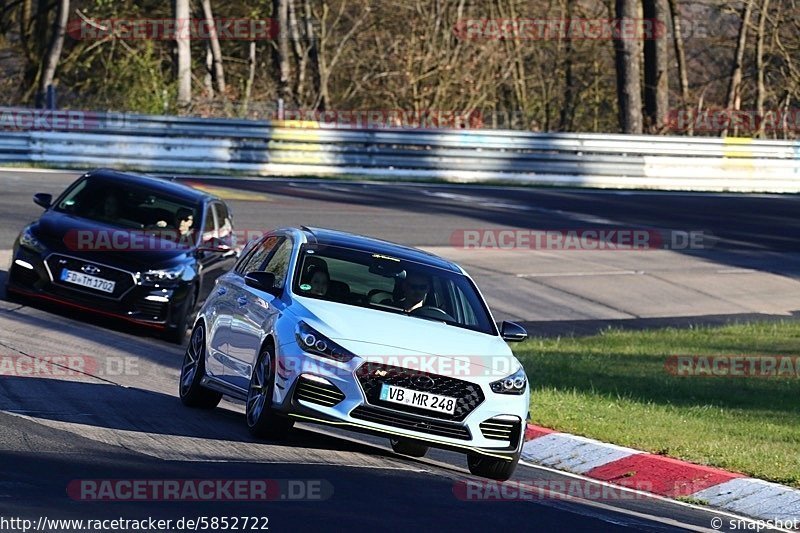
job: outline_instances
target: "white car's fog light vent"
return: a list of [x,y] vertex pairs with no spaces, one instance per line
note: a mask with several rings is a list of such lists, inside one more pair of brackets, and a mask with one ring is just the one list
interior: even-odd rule
[[295,396],[296,399],[329,407],[335,406],[345,399],[345,394],[333,384],[326,384],[315,380],[313,381],[304,376],[300,376],[296,385]]
[[500,418],[491,418],[479,424],[480,429],[484,437],[488,439],[516,442],[519,437],[520,429],[520,420],[511,420]]

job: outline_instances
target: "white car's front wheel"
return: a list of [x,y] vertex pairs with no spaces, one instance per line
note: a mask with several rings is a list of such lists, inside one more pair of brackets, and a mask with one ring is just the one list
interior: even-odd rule
[[510,460],[489,457],[476,453],[469,452],[467,455],[468,468],[473,475],[503,481],[507,480],[513,475],[519,460],[519,454],[517,454]]
[[393,451],[396,453],[413,457],[421,457],[425,456],[429,448],[430,447],[412,440],[399,438],[391,438],[390,441]]
[[272,402],[275,376],[274,369],[275,358],[271,347],[267,345],[262,350],[258,357],[251,376],[246,404],[246,419],[249,430],[255,437],[275,440],[285,438],[295,421],[279,415],[272,408]]
[[205,388],[201,384],[205,371],[205,332],[202,322],[193,330],[186,350],[181,369],[179,393],[182,403],[187,406],[205,409],[212,409],[218,405],[222,398],[222,394]]

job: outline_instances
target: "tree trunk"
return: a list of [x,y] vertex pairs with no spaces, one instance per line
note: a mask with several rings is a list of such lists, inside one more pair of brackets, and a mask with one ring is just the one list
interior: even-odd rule
[[311,7],[310,0],[303,0],[304,12],[304,17],[306,25],[306,36],[309,42],[309,55],[312,78],[313,90],[316,95],[318,103],[317,109],[325,110],[326,106],[326,99],[320,97],[320,87],[321,83],[319,61],[319,45],[318,36],[314,33],[313,19],[313,15]]
[[[745,5],[743,10],[741,19],[742,21],[738,36],[736,51],[730,77],[726,107],[728,111],[739,110],[741,103],[742,66],[747,37],[747,33],[753,5],[752,0],[745,0]],[[728,128],[725,128],[722,133],[723,137],[728,134]],[[738,132],[734,129],[734,136]]]
[[289,25],[288,0],[273,0],[272,7],[273,18],[277,20],[278,32],[277,41],[277,45],[274,51],[273,57],[275,69],[277,75],[278,93],[283,100],[285,105],[293,105],[294,100],[291,85],[291,79],[289,37]]
[[244,96],[240,113],[243,118],[247,116],[249,104],[252,92],[252,88],[254,83],[256,66],[256,42],[251,40],[249,44],[248,63],[248,76],[245,88]]
[[[682,106],[681,107],[684,112],[688,113],[690,109],[690,100],[687,67],[682,32],[682,20],[678,4],[678,0],[669,0],[669,6],[672,20],[673,32],[674,33],[673,40],[678,71],[680,82]],[[693,136],[693,117],[690,116],[689,124],[686,133]]]
[[217,90],[225,100],[226,86],[224,74],[222,54],[216,29],[214,22],[213,13],[210,0],[202,0],[202,7],[205,20],[206,19],[208,27],[213,29],[210,36],[210,47],[212,55],[213,67],[212,71]]
[[42,95],[47,91],[48,86],[53,84],[56,69],[59,62],[62,50],[70,8],[70,4],[69,0],[59,0],[56,16],[53,25],[52,37],[46,54],[44,58],[43,68],[40,80],[39,89]]
[[764,41],[766,28],[766,24],[769,8],[770,0],[762,0],[759,16],[757,35],[756,58],[757,79],[756,108],[759,121],[758,136],[763,138],[764,132],[764,125],[765,111],[764,107],[765,93],[766,92],[764,79],[765,75],[764,48]]
[[177,103],[179,107],[185,108],[191,105],[192,90],[191,85],[191,61],[190,38],[189,26],[190,16],[189,0],[174,0],[174,10],[176,22],[176,48],[177,70],[176,74],[177,80]]
[[[641,134],[643,129],[641,88],[640,47],[637,39],[626,38],[622,35],[615,35],[614,41],[615,55],[615,65],[617,84],[617,94],[619,110],[619,123],[622,133]],[[616,7],[615,11],[617,22],[621,25],[638,18],[637,0],[616,0]]]
[[206,90],[207,96],[209,99],[213,99],[215,94],[213,69],[214,65],[213,54],[210,45],[206,45],[206,58],[205,62],[206,70],[204,77],[204,86]]
[[[568,34],[565,40],[564,59],[565,63],[564,68],[564,100],[561,111],[559,129],[562,131],[571,131],[574,114],[575,100],[577,91],[576,82],[573,70],[574,53],[574,45],[571,37]],[[571,20],[573,16],[575,0],[567,0],[566,7],[566,19]]]
[[650,22],[654,32],[649,38],[645,35],[644,48],[644,100],[649,129],[652,134],[662,131],[666,124],[669,104],[668,63],[668,48],[666,31],[661,31],[668,26],[668,13],[667,0],[643,0],[644,19]]
[[295,2],[294,0],[287,0],[289,5],[289,23],[296,67],[294,93],[299,103],[304,101],[305,89],[305,81],[308,55],[306,50],[304,50],[301,41],[302,41]]

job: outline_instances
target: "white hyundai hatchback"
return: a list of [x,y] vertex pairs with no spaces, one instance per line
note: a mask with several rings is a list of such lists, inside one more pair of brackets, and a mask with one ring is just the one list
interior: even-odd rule
[[498,329],[484,300],[471,278],[456,264],[423,251],[367,237],[329,230],[302,227],[276,230],[247,245],[233,270],[220,278],[196,319],[184,359],[180,379],[180,397],[186,406],[213,409],[225,394],[246,401],[246,422],[253,435],[273,439],[284,437],[296,420],[328,424],[388,436],[395,452],[421,458],[431,446],[466,453],[472,474],[495,479],[510,478],[520,457],[529,403],[527,375],[505,342],[526,339],[526,331],[514,323],[504,322]]

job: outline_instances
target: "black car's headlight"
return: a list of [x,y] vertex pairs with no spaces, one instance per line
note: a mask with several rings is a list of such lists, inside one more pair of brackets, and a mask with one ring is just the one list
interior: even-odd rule
[[38,252],[42,252],[45,248],[43,244],[34,236],[32,231],[30,227],[26,227],[22,232],[19,239],[20,245]]
[[521,395],[527,390],[527,379],[523,368],[520,368],[517,372],[503,379],[491,383],[490,387],[493,392],[501,394],[506,394]]
[[338,361],[347,362],[351,360],[355,355],[337,344],[314,329],[304,322],[300,321],[296,329],[296,340],[301,349],[307,352]]
[[153,285],[173,282],[179,279],[182,275],[185,269],[184,264],[177,267],[166,269],[149,270],[137,274],[137,279],[144,284]]

